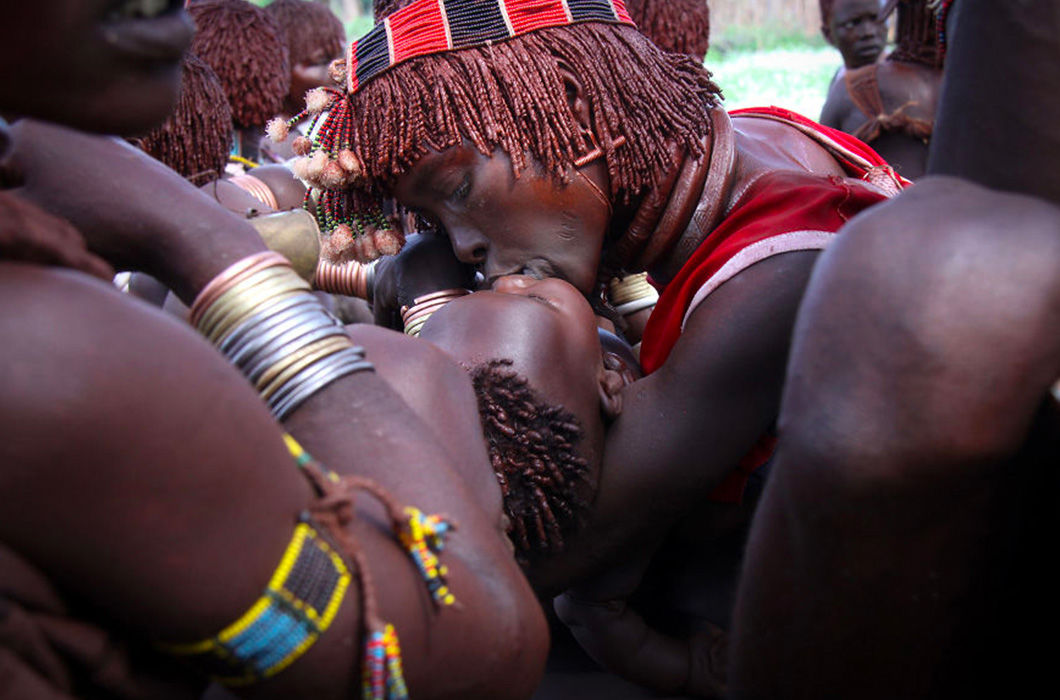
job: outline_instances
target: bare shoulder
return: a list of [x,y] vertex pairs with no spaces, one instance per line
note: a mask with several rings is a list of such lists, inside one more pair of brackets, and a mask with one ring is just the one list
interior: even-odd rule
[[823,125],[842,130],[854,114],[861,114],[851,99],[847,89],[845,78],[837,77],[830,85],[827,96],[819,121]]

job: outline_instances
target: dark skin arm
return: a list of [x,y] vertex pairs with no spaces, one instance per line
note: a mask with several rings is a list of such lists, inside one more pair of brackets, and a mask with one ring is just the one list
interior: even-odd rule
[[[4,472],[4,489],[18,506],[3,511],[3,538],[72,591],[143,636],[179,641],[207,637],[238,617],[260,594],[289,538],[295,517],[308,503],[310,490],[287,456],[275,424],[259,398],[219,354],[182,325],[127,300],[105,284],[76,275],[4,263],[5,326],[5,378],[7,423],[20,426],[19,437],[6,443],[5,463],[26,467]],[[540,611],[497,530],[497,523],[474,501],[446,452],[424,436],[432,434],[378,375],[363,372],[335,382],[292,414],[286,426],[312,454],[336,471],[373,477],[403,502],[452,516],[461,526],[442,558],[451,570],[451,585],[465,608],[435,612],[407,557],[380,528],[379,507],[362,497],[352,529],[372,566],[383,616],[399,628],[411,692],[444,697],[526,697],[538,678],[546,636]],[[173,175],[110,141],[61,131],[50,140],[24,142],[18,154],[27,185],[24,194],[54,190],[55,179],[83,180],[81,191],[54,204],[83,228],[94,247],[136,267],[138,258],[186,300],[227,264],[265,247],[253,231]],[[359,607],[352,595],[332,628],[300,662],[251,693],[344,698],[359,684]],[[124,166],[114,177],[146,201],[115,202],[85,177],[107,164]],[[61,150],[73,141],[82,149],[68,152],[61,170],[49,163],[49,142]],[[86,523],[100,523],[101,537],[71,541],[68,532],[87,532]],[[64,441],[53,440],[57,425],[62,425]]]
[[[717,289],[692,315],[669,360],[655,373],[635,383],[624,392],[622,414],[609,429],[598,493],[588,526],[569,541],[566,552],[530,574],[533,581],[547,590],[599,573],[617,561],[637,560],[640,552],[648,553],[680,515],[702,500],[734,467],[775,420],[795,311],[817,254],[809,251],[774,256],[751,267]],[[639,561],[630,579],[620,575],[604,587],[618,596],[629,595],[639,579]]]
[[[1060,367],[1060,235],[1060,212],[1033,199],[993,193],[955,179],[932,179],[855,220],[822,260],[806,297],[798,325],[781,416],[781,447],[752,531],[736,612],[732,678],[738,697],[940,697],[956,688],[946,666],[961,643],[955,633],[965,614],[974,615],[976,633],[992,640],[975,587],[986,574],[987,534],[1003,525],[1005,480],[1016,468],[1005,467],[1023,446]],[[1009,594],[999,588],[990,594],[1002,602]],[[973,685],[988,675],[976,673]]]
[[[1060,107],[1060,72],[1054,69],[1056,56],[1060,53],[1060,19],[1052,2],[1002,3],[960,0],[951,12],[946,72],[929,166],[932,173],[962,177],[994,189],[1021,192],[1060,203],[1060,177],[1055,176],[1055,163],[1060,150],[1060,132],[1055,128]],[[996,55],[990,57],[979,49],[988,41]]]
[[[237,618],[261,593],[290,536],[298,512],[309,504],[310,489],[287,456],[274,423],[255,394],[218,354],[176,322],[127,301],[106,286],[73,274],[5,264],[2,286],[9,305],[2,321],[6,344],[4,420],[21,428],[5,442],[3,482],[5,497],[0,536],[69,591],[150,640],[185,641],[209,636]],[[524,697],[534,685],[539,664],[526,664],[525,654],[540,659],[543,642],[540,613],[496,530],[454,475],[444,451],[392,428],[395,419],[414,430],[421,425],[377,375],[361,374],[339,381],[292,416],[290,429],[331,468],[377,478],[401,501],[450,514],[461,526],[444,556],[464,609],[435,612],[409,560],[379,524],[377,506],[365,497],[351,530],[369,560],[383,617],[399,627],[409,685],[417,695],[448,697]],[[250,693],[267,697],[347,697],[359,684],[359,604],[351,594],[334,626],[299,663]],[[326,417],[345,404],[357,429],[338,431]],[[54,328],[63,328],[64,343],[54,342]],[[54,440],[57,424],[62,426],[63,440]]]
[[574,574],[577,585],[556,601],[556,610],[586,651],[606,667],[631,680],[661,691],[716,698],[724,692],[725,640],[719,629],[678,639],[655,630],[626,602],[636,589],[658,543],[681,515],[701,504],[775,419],[795,312],[817,252],[788,253],[758,263],[720,287],[693,313],[668,362],[655,373],[625,391],[622,416],[609,430],[599,492],[588,524],[559,557],[565,575]]
[[[997,636],[988,614],[1010,612],[1034,585],[984,562],[983,534],[1004,531],[1006,512],[1026,511],[1027,501],[1012,503],[1013,484],[1025,478],[1028,454],[1041,445],[1041,432],[1052,436],[1055,451],[1046,454],[1046,474],[1055,474],[1056,409],[1046,397],[1060,370],[1058,339],[1060,241],[1057,211],[1032,199],[1001,194],[950,178],[927,181],[858,221],[822,262],[798,328],[780,426],[787,435],[753,530],[737,608],[732,677],[744,697],[941,697],[967,690],[977,694],[1013,695],[1037,667],[1023,631]],[[1060,72],[1054,70],[1059,17],[1052,2],[994,3],[983,0],[960,0],[947,28],[951,43],[930,169],[990,186],[1058,200],[1056,110]],[[971,639],[993,646],[978,667],[963,654]],[[1000,576],[1004,583],[985,596],[973,586]],[[989,40],[997,52],[989,59],[976,50]],[[1056,594],[1054,588],[1029,604],[1045,603]],[[1021,543],[1005,539],[997,547],[1013,549]]]
[[837,77],[830,84],[827,96],[819,121],[823,125],[842,130],[852,117],[858,115],[862,117],[861,121],[855,124],[854,129],[866,120],[864,116],[850,98],[845,82],[842,77]]

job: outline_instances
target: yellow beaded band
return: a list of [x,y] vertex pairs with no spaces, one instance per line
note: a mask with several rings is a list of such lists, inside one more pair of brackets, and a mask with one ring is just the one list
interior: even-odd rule
[[301,657],[332,624],[351,581],[351,573],[345,561],[307,519],[298,524],[279,564],[262,595],[244,614],[213,637],[189,644],[162,645],[163,650],[171,654],[188,657],[214,679],[226,685],[245,685],[273,676]]

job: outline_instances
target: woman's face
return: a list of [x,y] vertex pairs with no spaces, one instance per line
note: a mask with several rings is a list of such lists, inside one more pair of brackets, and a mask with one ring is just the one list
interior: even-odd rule
[[603,165],[596,163],[583,170],[585,177],[574,173],[566,186],[547,176],[537,164],[531,164],[515,178],[509,157],[499,150],[487,157],[467,143],[424,156],[396,182],[395,196],[404,205],[440,225],[449,236],[458,259],[479,266],[489,285],[504,275],[525,275],[538,279],[561,278],[587,296],[593,289],[610,214],[608,205],[585,178],[590,177],[603,192]]
[[0,61],[5,79],[0,82],[0,109],[11,114],[33,116],[89,130],[131,135],[149,130],[168,115],[175,101],[180,82],[179,62],[191,39],[194,28],[180,0],[40,0],[36,2],[5,2],[0,23]]
[[329,74],[329,67],[332,62],[342,56],[330,55],[325,48],[319,47],[305,60],[293,63],[291,71],[291,87],[289,92],[288,99],[293,108],[300,110],[304,108],[305,93],[315,88],[335,85]]

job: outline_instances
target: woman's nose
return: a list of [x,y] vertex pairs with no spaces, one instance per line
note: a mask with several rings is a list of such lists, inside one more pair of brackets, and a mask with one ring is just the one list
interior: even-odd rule
[[449,236],[456,257],[463,263],[474,265],[480,265],[486,262],[489,246],[488,239],[476,231],[462,228],[452,228],[446,225],[446,231]]

